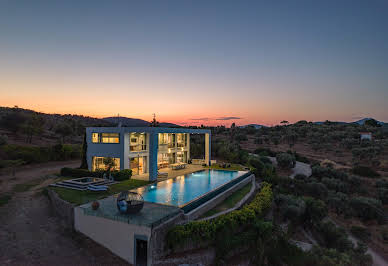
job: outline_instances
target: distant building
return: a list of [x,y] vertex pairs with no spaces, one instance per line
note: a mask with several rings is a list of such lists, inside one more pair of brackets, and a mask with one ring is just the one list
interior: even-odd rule
[[370,132],[361,132],[360,135],[361,140],[372,140],[372,133]]

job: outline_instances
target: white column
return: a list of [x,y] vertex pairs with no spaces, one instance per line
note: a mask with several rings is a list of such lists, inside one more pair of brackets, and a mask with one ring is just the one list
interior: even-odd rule
[[210,134],[205,134],[205,163],[209,166],[210,166],[210,162],[211,158],[210,157],[211,151],[211,147]]
[[190,133],[185,134],[187,135],[187,148],[186,146],[187,150],[187,161],[191,160],[190,159]]

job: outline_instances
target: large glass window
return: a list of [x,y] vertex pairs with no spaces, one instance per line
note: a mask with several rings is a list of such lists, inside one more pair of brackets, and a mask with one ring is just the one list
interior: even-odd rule
[[131,133],[130,136],[130,150],[131,152],[146,151],[147,149],[147,141],[146,134],[144,133]]
[[[93,157],[92,162],[92,169],[93,171],[100,170],[105,170],[109,167],[105,164],[104,159],[107,157]],[[120,170],[120,158],[113,158],[114,164],[114,166],[112,170]]]
[[119,137],[119,133],[101,133],[101,142],[104,143],[118,143],[120,142]]

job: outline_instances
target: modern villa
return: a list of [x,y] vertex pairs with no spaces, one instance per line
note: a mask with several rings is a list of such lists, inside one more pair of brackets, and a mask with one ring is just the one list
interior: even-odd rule
[[[136,265],[164,265],[169,264],[167,255],[169,251],[166,247],[165,241],[167,233],[173,226],[197,219],[223,201],[233,193],[247,184],[252,182],[251,195],[256,188],[254,175],[249,171],[238,171],[210,169],[211,131],[202,129],[147,127],[91,127],[86,129],[87,147],[87,159],[89,170],[105,169],[104,158],[109,157],[115,160],[115,170],[131,169],[134,175],[130,178],[153,181],[150,184],[98,200],[98,208],[93,208],[92,202],[74,207],[74,229],[91,238],[131,264]],[[138,213],[122,213],[121,206],[121,196],[126,194],[139,195],[143,202],[142,207]],[[203,134],[205,138],[205,150],[203,158],[193,159],[190,155],[190,134]],[[164,171],[170,173],[166,179],[159,176]],[[127,209],[137,206],[132,202],[128,202]],[[249,198],[247,194],[245,201]]]
[[150,127],[90,127],[86,128],[87,150],[87,159],[89,170],[105,169],[104,160],[105,157],[110,157],[115,160],[116,170],[131,169],[134,177],[139,176],[145,177],[152,182],[157,179],[159,169],[171,167],[177,167],[186,164],[190,161],[190,134],[201,134],[205,135],[205,152],[203,160],[203,164],[210,165],[211,143],[211,131],[202,129],[174,128]]

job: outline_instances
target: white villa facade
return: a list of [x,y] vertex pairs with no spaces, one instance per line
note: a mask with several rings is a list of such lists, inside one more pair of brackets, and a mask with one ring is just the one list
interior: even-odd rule
[[116,170],[131,169],[134,176],[139,175],[148,176],[150,181],[157,180],[158,169],[166,168],[175,164],[184,164],[190,162],[190,134],[205,134],[205,146],[204,163],[210,166],[211,142],[211,131],[202,129],[174,128],[150,127],[86,127],[87,153],[87,159],[89,170],[93,171],[105,168],[104,158],[109,157],[115,159]]

